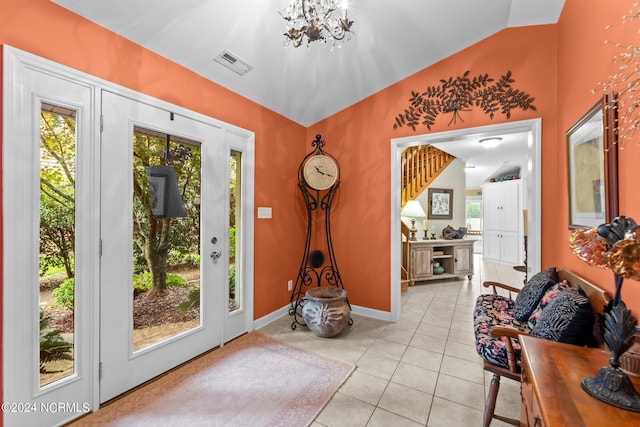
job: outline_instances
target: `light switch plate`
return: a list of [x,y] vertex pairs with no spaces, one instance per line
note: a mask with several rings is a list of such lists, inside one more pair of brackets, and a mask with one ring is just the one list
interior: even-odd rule
[[257,216],[258,219],[271,219],[272,217],[272,208],[270,207],[258,207]]

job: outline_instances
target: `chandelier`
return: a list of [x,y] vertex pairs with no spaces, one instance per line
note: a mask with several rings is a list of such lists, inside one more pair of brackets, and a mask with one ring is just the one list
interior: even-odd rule
[[349,39],[352,33],[351,27],[354,22],[349,20],[347,16],[347,0],[290,0],[288,7],[280,12],[287,24],[287,30],[285,34],[285,46],[293,45],[295,47],[301,46],[306,35],[307,41],[307,47],[313,41],[331,42],[333,47],[338,42]]

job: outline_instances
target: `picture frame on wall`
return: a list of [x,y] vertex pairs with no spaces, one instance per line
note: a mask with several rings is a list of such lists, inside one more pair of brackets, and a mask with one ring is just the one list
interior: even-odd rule
[[568,163],[569,229],[592,228],[604,223],[610,222],[618,213],[618,200],[617,153],[618,149],[616,128],[617,114],[617,100],[615,94],[607,94],[599,101],[566,132],[567,158]]
[[428,188],[428,219],[452,219],[453,197],[453,189],[446,189]]

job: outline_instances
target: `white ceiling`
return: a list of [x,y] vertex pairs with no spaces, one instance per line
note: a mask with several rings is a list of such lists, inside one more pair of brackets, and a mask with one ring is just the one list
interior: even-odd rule
[[[315,42],[310,47],[284,48],[285,23],[279,13],[288,5],[289,0],[68,0],[51,0],[56,3],[149,49],[205,77],[304,126],[309,126],[507,27],[555,23],[558,19],[565,0],[349,0],[349,18],[355,22],[352,28],[356,34],[339,48]],[[254,67],[246,75],[240,76],[212,60],[224,50],[228,51]]]
[[[462,137],[458,137],[454,140],[442,140],[442,142],[430,142],[430,144],[457,157],[465,162],[466,184],[467,189],[480,189],[482,184],[491,178],[514,173],[518,173],[527,169],[528,158],[527,149],[530,138],[529,132],[519,132],[506,134],[498,133],[472,133]],[[497,137],[502,138],[497,147],[488,149],[478,141],[488,137]]]

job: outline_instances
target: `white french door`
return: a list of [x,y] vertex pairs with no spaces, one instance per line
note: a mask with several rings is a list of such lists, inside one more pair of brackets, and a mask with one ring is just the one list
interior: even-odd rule
[[[101,368],[100,398],[103,402],[203,352],[220,344],[223,324],[224,296],[228,272],[228,234],[227,208],[228,204],[227,159],[222,129],[149,105],[105,91],[102,96],[103,129],[102,133],[101,222],[102,249],[101,268],[100,318]],[[146,165],[163,163],[161,146],[155,147],[144,141],[141,149],[135,139],[147,138],[155,134],[157,142],[163,142],[167,136],[182,142],[179,146],[190,149],[193,158],[200,159],[190,166],[198,170],[190,178],[191,182],[201,182],[184,202],[190,216],[197,216],[182,226],[183,234],[192,234],[199,247],[200,265],[195,274],[199,282],[200,304],[195,319],[185,326],[185,322],[169,322],[175,329],[168,336],[161,333],[168,325],[151,325],[161,334],[161,338],[139,342],[134,326],[134,296],[132,279],[134,275],[134,249],[150,251],[148,246],[169,247],[165,252],[170,252],[175,242],[159,243],[158,239],[173,240],[180,222],[191,218],[169,218],[159,219],[141,218],[134,211],[134,203],[140,203],[135,196],[147,182],[145,178],[136,180],[134,165],[141,158]],[[164,302],[165,298],[161,295],[144,301],[155,312]],[[158,190],[159,201],[169,197],[167,180]],[[171,227],[173,235],[159,231]]]
[[[2,339],[3,425],[58,426],[98,408],[102,403],[181,363],[253,328],[253,134],[198,114],[128,90],[8,46],[3,46],[2,220],[3,224]],[[177,296],[190,303],[184,318],[170,319],[161,325],[134,324],[134,309],[141,306],[134,299],[134,275],[146,287],[140,254],[147,249],[141,242],[140,215],[133,205],[141,202],[139,189],[159,188],[157,181],[134,174],[149,172],[144,166],[161,164],[162,150],[155,150],[163,137],[171,150],[190,152],[189,162],[174,165],[187,216],[169,220],[178,232],[169,250],[172,269],[178,264],[191,265],[187,272],[171,272],[181,277]],[[169,226],[169,221],[156,221],[156,225]],[[64,291],[54,296],[51,288]],[[149,162],[139,160],[147,154]]]

